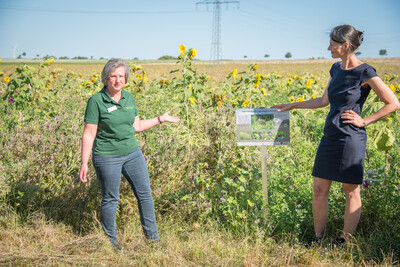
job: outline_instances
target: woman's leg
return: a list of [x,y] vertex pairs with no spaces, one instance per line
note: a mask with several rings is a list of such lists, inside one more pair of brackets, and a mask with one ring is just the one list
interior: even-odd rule
[[328,195],[331,185],[332,181],[315,177],[314,176],[314,180],[313,191],[314,191],[312,204],[313,210],[314,226],[315,236],[322,239],[325,229],[327,220],[329,207],[328,204]]
[[115,247],[117,244],[116,221],[116,216],[119,199],[119,189],[121,180],[121,176],[123,159],[122,157],[115,157],[93,156],[93,164],[96,171],[97,177],[100,185],[102,196],[100,211],[100,221],[105,232],[109,237],[111,242]]
[[154,204],[151,192],[149,176],[148,172],[147,165],[140,149],[138,149],[126,156],[126,160],[123,166],[122,172],[130,184],[136,197],[138,201],[138,206],[143,230],[146,237],[150,239],[159,239],[158,231],[155,214],[154,208]]
[[345,210],[344,219],[343,238],[350,234],[353,234],[357,227],[361,214],[361,208],[362,204],[361,203],[360,186],[356,184],[351,184],[343,183],[343,189],[345,193],[346,197],[346,203]]

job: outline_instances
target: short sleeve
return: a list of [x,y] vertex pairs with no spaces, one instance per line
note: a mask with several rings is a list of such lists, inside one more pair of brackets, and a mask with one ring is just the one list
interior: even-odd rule
[[85,113],[84,122],[92,124],[98,125],[99,117],[99,110],[97,102],[92,98],[91,97],[88,101]]
[[335,68],[337,68],[338,62],[334,63],[331,67],[330,72],[329,70],[330,74],[331,78],[333,75],[333,71],[334,73]]
[[378,76],[376,72],[376,69],[371,66],[368,65],[366,69],[363,72],[361,76],[361,83],[363,83],[368,80],[374,77]]

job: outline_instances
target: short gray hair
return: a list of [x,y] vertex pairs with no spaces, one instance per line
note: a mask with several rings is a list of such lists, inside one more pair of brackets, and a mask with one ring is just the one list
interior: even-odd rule
[[104,67],[101,74],[101,79],[104,86],[108,85],[107,84],[107,79],[108,79],[111,72],[117,68],[122,67],[124,67],[125,71],[125,82],[128,82],[130,71],[128,64],[123,60],[121,59],[117,59],[113,58],[108,61]]
[[363,40],[363,32],[356,30],[353,26],[346,24],[342,25],[340,25],[335,27],[332,31],[330,35],[331,40],[338,43],[343,43],[348,42],[350,46],[350,52],[353,52],[357,50],[361,44]]

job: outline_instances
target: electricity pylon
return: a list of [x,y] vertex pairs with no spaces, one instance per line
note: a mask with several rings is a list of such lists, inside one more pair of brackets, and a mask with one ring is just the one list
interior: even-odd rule
[[196,3],[196,8],[198,4],[206,4],[208,10],[208,5],[213,5],[213,22],[211,48],[210,55],[210,59],[213,60],[220,60],[222,55],[221,46],[221,24],[220,20],[221,8],[221,4],[226,4],[228,8],[228,4],[233,3],[239,4],[239,1],[235,1],[213,0],[215,1],[209,0],[204,0]]

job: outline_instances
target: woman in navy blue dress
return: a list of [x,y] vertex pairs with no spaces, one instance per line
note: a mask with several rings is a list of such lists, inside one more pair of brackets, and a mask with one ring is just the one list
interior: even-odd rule
[[[273,106],[280,111],[298,108],[318,108],[330,105],[330,110],[325,122],[324,133],[317,151],[312,175],[314,176],[313,197],[313,210],[315,237],[317,243],[323,236],[328,215],[328,195],[332,181],[341,182],[346,198],[346,203],[344,217],[344,225],[341,237],[337,239],[339,243],[344,243],[347,237],[354,232],[358,224],[361,213],[361,206],[360,185],[363,181],[364,163],[367,135],[364,127],[385,117],[400,108],[399,101],[387,85],[378,77],[374,68],[358,59],[355,54],[363,39],[363,33],[357,30],[352,25],[341,25],[334,28],[330,35],[330,44],[328,48],[333,58],[338,58],[342,60],[333,64],[330,71],[331,77],[322,97],[311,100]],[[375,113],[365,119],[360,117],[363,106],[371,88],[385,105]]]

